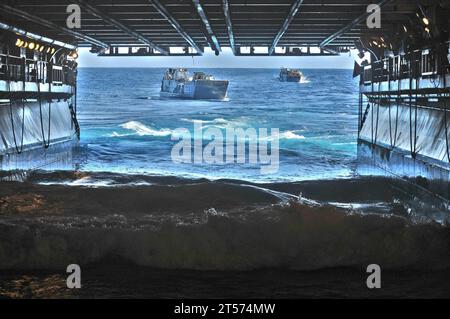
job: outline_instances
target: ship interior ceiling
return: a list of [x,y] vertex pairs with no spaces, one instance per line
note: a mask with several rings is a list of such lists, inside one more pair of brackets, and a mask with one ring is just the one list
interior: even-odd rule
[[[94,1],[76,0],[47,0],[41,1],[23,0],[3,1],[0,5],[0,22],[82,47],[93,47],[92,52],[103,54],[118,54],[119,50],[109,48],[128,47],[124,55],[135,53],[154,55],[178,55],[171,48],[183,48],[186,55],[201,55],[207,46],[220,55],[223,47],[230,47],[236,55],[252,54],[257,55],[334,55],[355,48],[355,41],[383,37],[392,44],[398,43],[398,38],[404,28],[415,28],[418,9],[425,11],[437,4],[448,10],[448,1],[429,0],[425,1],[395,0],[328,0],[324,1],[310,0],[159,0],[98,0]],[[82,18],[81,29],[68,29],[66,25],[67,16],[66,7],[71,4],[78,4],[81,8]],[[369,29],[365,24],[368,15],[367,6],[373,3],[380,5],[382,22],[380,29]],[[321,48],[321,50],[307,50],[308,47]],[[141,47],[141,51],[132,51],[136,47]],[[443,13],[434,11],[431,15]]]

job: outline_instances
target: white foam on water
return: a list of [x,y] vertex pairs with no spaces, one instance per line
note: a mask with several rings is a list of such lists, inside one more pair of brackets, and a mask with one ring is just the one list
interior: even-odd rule
[[42,185],[56,185],[75,186],[90,187],[94,188],[103,187],[109,187],[114,185],[114,181],[110,180],[102,180],[94,179],[89,176],[87,176],[71,181],[46,181],[40,182],[37,184]]
[[131,133],[119,133],[115,131],[113,133],[106,135],[109,137],[124,137],[134,135]]
[[307,84],[311,82],[312,81],[308,80],[305,76],[304,79],[303,77],[299,83],[302,84]]
[[172,130],[164,128],[162,129],[156,129],[137,121],[130,121],[128,122],[120,125],[122,128],[133,131],[138,135],[141,136],[153,136],[160,137],[169,136],[172,134]]
[[287,140],[294,139],[302,140],[306,139],[305,136],[296,134],[294,131],[284,131],[286,132],[281,132],[279,138],[282,139],[289,139]]
[[280,134],[270,133],[270,132],[268,133],[272,135],[265,138],[260,139],[262,140],[269,141],[273,141],[275,137],[279,139],[280,140],[304,140],[307,138],[303,135],[300,135],[295,132],[299,132],[297,131],[291,131],[287,130],[289,131],[285,131],[278,133]]
[[184,118],[180,120],[182,121],[196,124],[200,124],[204,125],[206,124],[219,125],[228,125],[233,126],[242,125],[245,124],[240,121],[232,120],[227,120],[223,118],[216,118],[212,120],[191,119],[188,119]]

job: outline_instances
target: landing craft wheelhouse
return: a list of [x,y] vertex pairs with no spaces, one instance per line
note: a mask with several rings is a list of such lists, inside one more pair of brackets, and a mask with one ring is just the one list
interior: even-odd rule
[[222,80],[215,80],[214,77],[203,72],[195,72],[191,77],[187,69],[181,68],[170,68],[165,73],[161,86],[161,96],[178,98],[191,99],[216,100],[223,100],[227,98],[227,93],[229,82]]

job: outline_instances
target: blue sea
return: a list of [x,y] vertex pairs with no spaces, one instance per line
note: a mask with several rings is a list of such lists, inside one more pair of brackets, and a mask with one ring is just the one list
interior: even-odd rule
[[[224,101],[197,101],[160,98],[159,92],[164,69],[89,69],[79,69],[78,88],[78,117],[81,128],[81,142],[69,153],[74,155],[69,169],[57,170],[50,168],[17,173],[13,178],[3,178],[0,184],[0,298],[281,298],[373,298],[450,297],[450,237],[448,214],[427,204],[400,180],[384,176],[360,175],[357,158],[358,84],[349,70],[303,70],[307,79],[301,83],[280,83],[276,69],[207,69],[215,78],[230,80],[229,97]],[[261,175],[260,166],[252,163],[238,164],[175,163],[171,156],[180,128],[192,132],[199,122],[205,131],[212,128],[222,132],[232,128],[279,129],[279,171]],[[82,274],[82,289],[69,290],[66,286],[66,266],[74,263],[80,265]],[[378,264],[382,270],[382,289],[371,290],[366,287],[367,265]]]
[[[171,175],[175,176],[216,179],[222,178],[262,182],[311,180],[351,176],[354,172],[354,163],[356,158],[358,85],[350,70],[304,70],[306,80],[301,83],[283,83],[278,80],[278,69],[211,69],[205,70],[217,79],[230,81],[227,101],[200,101],[160,98],[159,93],[164,69],[89,69],[79,70],[79,119],[82,130],[80,162],[82,171],[109,171],[121,173]],[[194,123],[201,123],[204,129],[217,128],[223,131],[230,128],[256,128],[279,129],[280,152],[279,170],[269,175],[260,173],[258,165],[227,164],[223,165],[201,164],[180,164],[172,162],[171,151],[176,142],[172,140],[172,133],[179,127],[194,131]]]

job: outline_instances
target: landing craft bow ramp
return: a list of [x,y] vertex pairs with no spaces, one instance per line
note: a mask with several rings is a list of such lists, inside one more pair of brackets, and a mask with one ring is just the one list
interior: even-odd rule
[[[231,48],[235,55],[335,55],[355,47],[355,43],[359,38],[380,36],[395,37],[404,25],[414,24],[414,16],[417,11],[416,1],[404,0],[203,0],[50,0],[35,1],[28,0],[3,1],[0,5],[0,22],[11,25],[82,47],[93,47],[93,52],[103,55],[202,55],[206,47],[218,54],[226,47]],[[366,24],[368,5],[377,4],[381,9],[381,29],[369,29]],[[81,28],[67,28],[68,5],[77,4],[81,9]],[[421,1],[424,5],[437,1]]]

